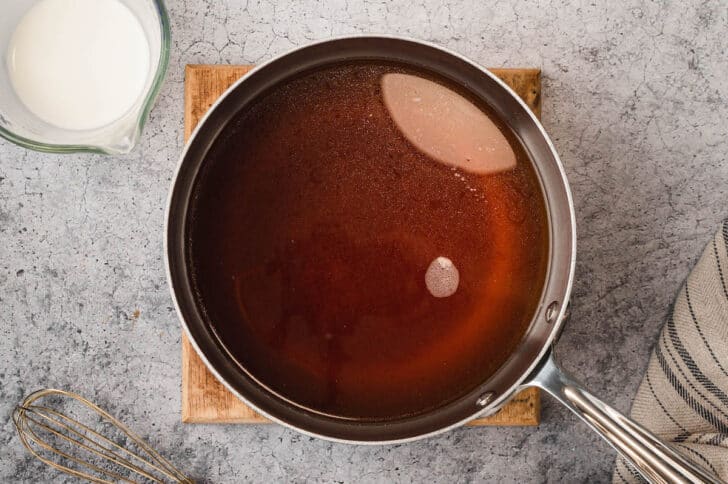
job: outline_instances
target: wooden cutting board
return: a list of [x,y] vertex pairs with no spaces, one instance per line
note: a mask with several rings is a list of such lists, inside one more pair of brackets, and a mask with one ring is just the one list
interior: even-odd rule
[[[189,423],[270,423],[267,419],[248,407],[231,393],[210,373],[189,342],[184,333],[182,339],[182,421]],[[189,138],[197,123],[218,97],[233,83],[250,70],[253,66],[187,65],[185,75],[185,141]],[[473,420],[469,425],[510,426],[534,426],[540,423],[540,394],[538,389],[530,388],[520,392],[494,416]],[[506,82],[529,106],[538,117],[541,113],[541,92],[540,69],[490,69],[493,73]]]

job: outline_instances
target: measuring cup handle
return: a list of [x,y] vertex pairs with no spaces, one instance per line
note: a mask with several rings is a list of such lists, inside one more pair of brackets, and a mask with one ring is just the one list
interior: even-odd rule
[[626,417],[594,396],[568,375],[563,372],[553,359],[553,349],[547,356],[528,384],[545,390],[578,416],[603,438],[637,469],[642,476],[650,482],[659,483],[723,483],[716,476],[689,460],[640,425]]

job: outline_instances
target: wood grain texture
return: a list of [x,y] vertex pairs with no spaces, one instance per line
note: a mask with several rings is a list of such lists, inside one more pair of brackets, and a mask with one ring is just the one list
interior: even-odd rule
[[[184,333],[182,339],[182,421],[188,423],[270,423],[267,419],[248,407],[225,388],[210,372],[196,353]],[[211,106],[227,88],[250,70],[253,66],[187,65],[185,73],[185,141],[189,138],[197,124]],[[519,393],[495,415],[471,421],[469,425],[505,426],[534,426],[540,423],[540,392],[533,387]],[[538,117],[541,113],[541,82],[539,69],[520,68],[516,69],[491,69],[491,71],[505,82],[524,100]]]

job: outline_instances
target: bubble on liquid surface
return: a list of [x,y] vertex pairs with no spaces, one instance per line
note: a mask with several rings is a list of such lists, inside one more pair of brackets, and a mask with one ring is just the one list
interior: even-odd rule
[[429,291],[434,297],[441,298],[448,297],[454,294],[457,290],[459,283],[459,272],[457,268],[449,258],[441,256],[433,260],[426,271],[425,278],[426,285]]

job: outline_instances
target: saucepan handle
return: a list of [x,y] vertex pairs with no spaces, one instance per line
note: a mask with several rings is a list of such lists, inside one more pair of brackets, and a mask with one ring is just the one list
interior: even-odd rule
[[723,482],[711,473],[685,458],[667,444],[660,440],[645,428],[626,417],[591,394],[572,378],[563,372],[553,359],[552,350],[527,385],[542,388],[571,410],[599,434],[638,470],[641,475],[650,482],[659,483],[694,483],[699,482],[720,483]]

